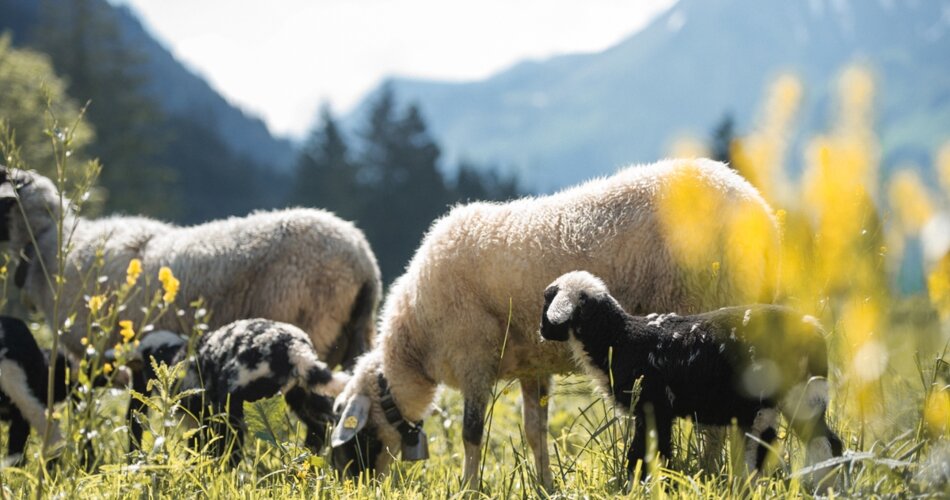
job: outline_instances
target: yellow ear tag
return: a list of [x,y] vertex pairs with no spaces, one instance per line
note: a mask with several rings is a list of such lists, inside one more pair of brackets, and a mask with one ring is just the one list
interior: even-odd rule
[[353,429],[357,428],[358,424],[358,420],[356,416],[351,415],[345,418],[343,422],[343,427],[347,429]]
[[539,401],[539,405],[543,408],[546,408],[548,404],[548,401],[549,397],[547,396],[542,396]]

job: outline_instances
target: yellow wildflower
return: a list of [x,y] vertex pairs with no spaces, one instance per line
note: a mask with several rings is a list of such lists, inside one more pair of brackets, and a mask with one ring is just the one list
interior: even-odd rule
[[142,271],[142,267],[140,259],[132,259],[129,263],[127,270],[127,277],[126,281],[129,286],[134,285]]
[[87,305],[91,312],[94,314],[98,312],[106,302],[106,297],[103,295],[94,295],[88,299]]
[[159,272],[159,281],[162,283],[164,291],[163,300],[167,303],[172,303],[176,297],[180,284],[179,280],[175,278],[170,268],[164,265]]
[[113,371],[113,367],[111,363],[105,363],[103,366],[103,373],[108,374],[112,372]]
[[924,407],[924,420],[928,429],[933,436],[938,437],[944,435],[950,427],[950,393],[943,390],[936,390],[928,397]]
[[86,337],[82,337],[80,340],[80,344],[83,346],[87,346],[89,342],[88,338]]
[[935,267],[928,277],[927,283],[929,295],[932,303],[942,319],[950,318],[950,253],[947,253]]
[[119,321],[120,328],[121,328],[119,333],[122,337],[124,342],[129,342],[135,335],[133,327],[132,321],[128,320]]

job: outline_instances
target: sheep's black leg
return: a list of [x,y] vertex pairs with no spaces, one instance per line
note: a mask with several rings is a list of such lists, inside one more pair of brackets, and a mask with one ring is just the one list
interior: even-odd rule
[[526,438],[535,458],[536,471],[543,487],[549,491],[553,488],[553,480],[551,474],[547,445],[548,415],[547,402],[551,381],[550,377],[521,379],[523,406],[523,416]]
[[326,430],[333,417],[331,403],[328,398],[308,393],[299,387],[295,387],[285,394],[285,400],[293,413],[305,424],[307,432],[304,444],[314,453],[319,453],[325,444]]
[[232,396],[230,400],[228,413],[229,429],[231,431],[225,434],[229,438],[225,440],[225,445],[231,444],[230,465],[233,467],[237,466],[241,461],[243,457],[244,427],[244,419],[243,400],[237,397]]
[[646,417],[645,413],[639,409],[634,414],[634,433],[633,438],[628,449],[627,458],[627,469],[632,474],[636,468],[638,462],[645,460],[647,447],[646,422]]
[[481,395],[465,398],[463,422],[463,436],[465,456],[464,471],[464,481],[470,487],[479,487],[476,480],[478,476],[481,454],[481,448],[488,397]]
[[655,424],[657,440],[657,451],[662,458],[667,459],[672,458],[672,430],[673,416],[669,412],[661,410],[656,412],[655,419]]
[[[141,441],[143,433],[143,427],[135,413],[140,413],[144,419],[147,416],[148,406],[144,403],[136,398],[130,396],[127,414],[127,422],[129,430],[129,451],[138,450],[141,446]],[[132,390],[147,397],[147,382],[144,370],[134,370],[132,377]]]
[[11,413],[11,423],[9,429],[8,449],[7,458],[9,465],[19,466],[26,462],[23,453],[31,430],[29,423],[25,420],[20,412],[14,406]]
[[638,461],[643,461],[645,466],[657,458],[647,455],[649,441],[651,437],[650,432],[654,433],[652,438],[656,439],[657,452],[662,456],[667,457],[671,456],[672,436],[672,418],[665,411],[655,412],[653,406],[648,403],[634,411],[634,436],[627,454],[627,468],[632,474],[635,469]]

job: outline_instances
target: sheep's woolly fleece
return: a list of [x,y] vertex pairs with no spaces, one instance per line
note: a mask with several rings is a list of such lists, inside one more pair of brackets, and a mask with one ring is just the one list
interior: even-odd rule
[[[125,317],[140,325],[141,309],[159,287],[156,277],[160,268],[167,265],[181,282],[175,305],[182,308],[202,297],[211,313],[210,329],[238,319],[260,317],[296,324],[308,332],[320,357],[332,365],[351,360],[369,346],[374,335],[375,311],[382,289],[377,261],[361,230],[326,211],[300,208],[263,212],[183,228],[143,217],[115,216],[92,220],[75,215],[69,205],[59,208],[59,195],[52,181],[34,172],[3,169],[10,183],[17,185],[18,206],[11,206],[0,222],[8,228],[12,249],[21,250],[31,241],[30,232],[36,235],[39,257],[52,274],[57,272],[55,220],[63,213],[65,234],[71,234],[71,248],[64,269],[66,287],[60,309],[75,312],[74,325],[85,325],[88,311],[83,298],[93,294],[97,259],[101,250],[104,263],[98,274],[108,279],[102,286],[118,287],[125,282],[127,265],[134,258],[141,259],[143,270],[140,284],[149,284],[126,308]],[[28,267],[23,295],[53,322],[54,304],[52,286],[36,261]],[[158,321],[154,328],[189,332],[191,327],[173,314],[167,314]],[[72,328],[63,337],[63,343],[71,352],[82,353],[83,328]]]

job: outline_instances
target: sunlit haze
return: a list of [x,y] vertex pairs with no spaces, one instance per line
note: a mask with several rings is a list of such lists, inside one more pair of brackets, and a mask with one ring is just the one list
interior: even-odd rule
[[676,0],[489,0],[458,2],[435,0],[283,0],[278,2],[219,0],[111,0],[115,3],[130,5],[146,26],[176,57],[205,78],[231,102],[263,118],[274,133],[299,137],[310,127],[321,102],[329,102],[337,113],[345,113],[383,78],[392,75],[454,80],[481,79],[525,59],[537,59],[565,53],[598,51],[607,48],[638,29]]

